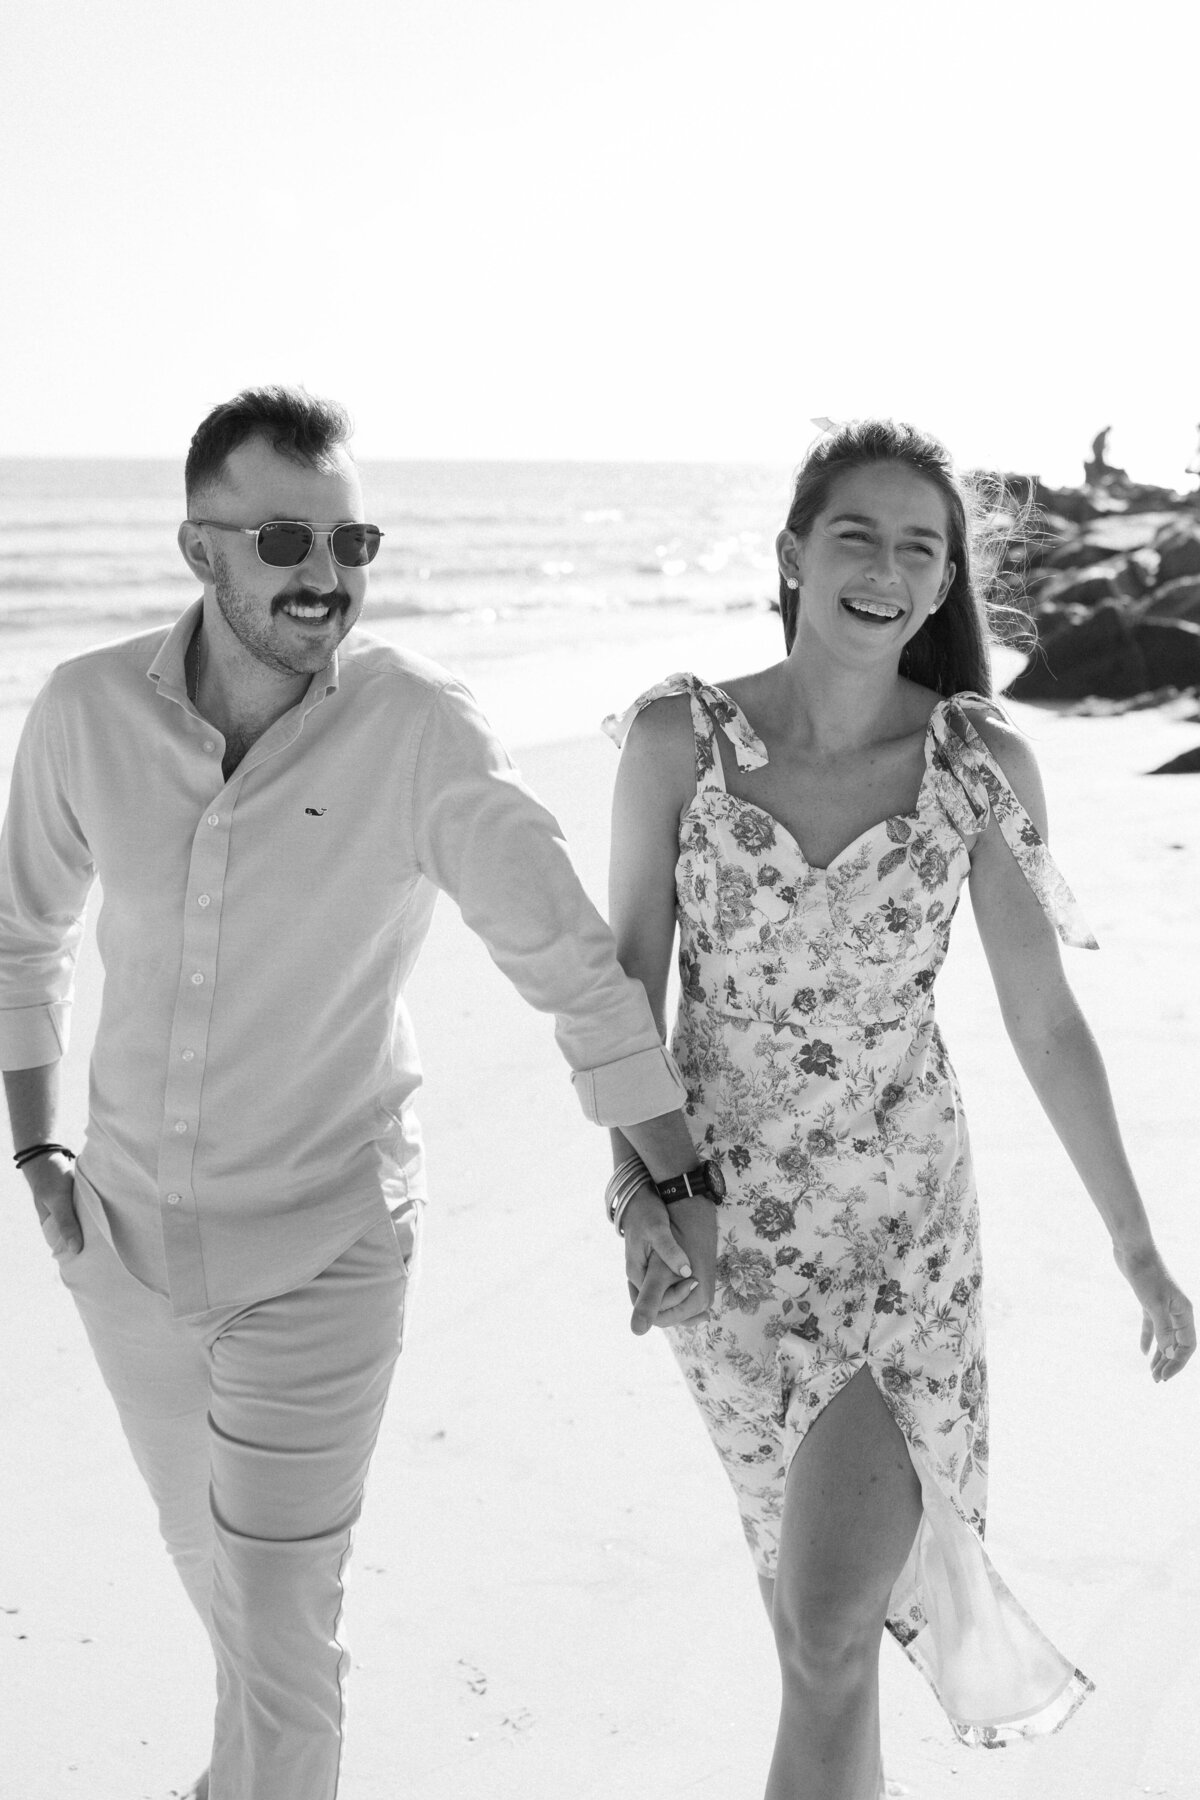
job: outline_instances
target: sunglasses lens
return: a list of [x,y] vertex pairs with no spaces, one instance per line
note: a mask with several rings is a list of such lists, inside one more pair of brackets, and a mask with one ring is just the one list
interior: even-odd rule
[[266,565],[278,567],[298,566],[307,558],[313,542],[313,532],[308,526],[297,522],[273,522],[260,527],[257,542],[259,559]]
[[332,534],[331,545],[335,562],[344,567],[362,567],[372,562],[378,550],[382,534],[376,526],[365,524],[339,526]]

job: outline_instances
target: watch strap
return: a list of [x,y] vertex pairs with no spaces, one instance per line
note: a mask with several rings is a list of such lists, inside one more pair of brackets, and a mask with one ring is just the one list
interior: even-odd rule
[[719,1204],[723,1197],[723,1184],[713,1180],[713,1164],[708,1161],[701,1161],[694,1168],[679,1175],[655,1183],[660,1199],[666,1204],[690,1198],[705,1198]]

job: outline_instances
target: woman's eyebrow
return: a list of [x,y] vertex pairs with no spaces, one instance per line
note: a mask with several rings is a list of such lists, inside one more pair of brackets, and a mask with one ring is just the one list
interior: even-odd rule
[[[852,513],[843,513],[832,518],[828,523],[851,522],[876,527],[879,522],[871,516]],[[904,526],[903,530],[911,535],[931,538],[941,542],[945,541],[942,533],[932,528],[914,524]]]

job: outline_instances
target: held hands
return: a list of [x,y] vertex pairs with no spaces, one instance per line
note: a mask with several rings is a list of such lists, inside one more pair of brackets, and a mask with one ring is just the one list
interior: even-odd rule
[[1143,1354],[1155,1347],[1149,1371],[1156,1382],[1169,1380],[1180,1373],[1196,1348],[1197,1337],[1192,1305],[1168,1273],[1156,1248],[1127,1252],[1114,1245],[1114,1258],[1144,1309],[1140,1343]]
[[24,1172],[33,1193],[34,1203],[43,1233],[56,1259],[67,1262],[80,1252],[83,1246],[82,1234],[74,1204],[74,1181],[69,1161],[61,1154],[46,1154],[27,1164]]
[[668,1210],[651,1185],[645,1184],[628,1204],[622,1216],[626,1254],[626,1273],[633,1310],[630,1329],[637,1335],[644,1335],[652,1326],[671,1327],[705,1317],[714,1294],[717,1241],[717,1210],[713,1203],[705,1198],[677,1201]]

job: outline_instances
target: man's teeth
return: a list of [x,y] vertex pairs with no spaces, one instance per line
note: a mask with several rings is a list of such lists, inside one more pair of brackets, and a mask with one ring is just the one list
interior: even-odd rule
[[900,617],[902,609],[888,604],[855,599],[845,601],[846,606],[853,611],[863,612],[869,615],[890,620]]
[[282,610],[294,617],[304,619],[322,619],[328,616],[329,610],[328,604],[303,604],[298,602],[290,601],[284,603]]

